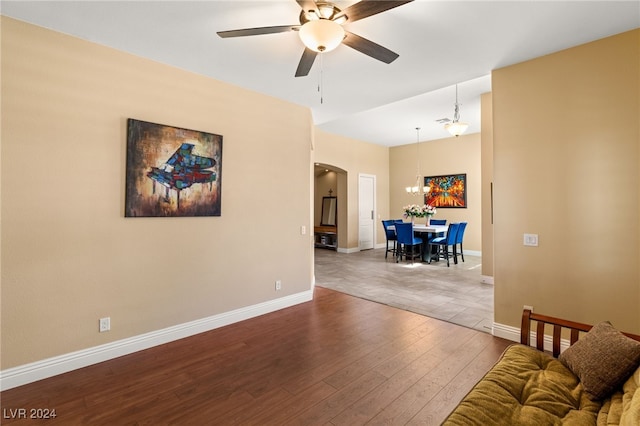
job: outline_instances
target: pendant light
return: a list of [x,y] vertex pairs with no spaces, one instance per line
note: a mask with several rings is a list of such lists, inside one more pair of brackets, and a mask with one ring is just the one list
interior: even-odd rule
[[415,184],[416,185],[405,187],[406,192],[412,195],[426,195],[430,191],[430,187],[424,185],[420,171],[420,164],[419,147],[420,139],[419,135],[420,127],[416,127],[417,135],[416,149],[417,153],[416,155],[417,161],[417,172]]
[[468,127],[468,123],[461,122],[459,121],[460,115],[459,111],[458,94],[458,86],[456,83],[456,97],[454,114],[454,118],[452,122],[445,125],[445,129],[453,136],[457,137],[465,132]]

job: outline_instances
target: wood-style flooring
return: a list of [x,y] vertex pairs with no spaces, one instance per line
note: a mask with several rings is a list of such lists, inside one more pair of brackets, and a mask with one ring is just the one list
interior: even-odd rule
[[[30,384],[2,392],[2,424],[85,425],[374,425],[438,425],[494,363],[510,342],[482,332],[323,288],[316,288],[313,301]],[[40,421],[10,417],[21,409],[30,415],[32,409],[55,410],[56,418]]]

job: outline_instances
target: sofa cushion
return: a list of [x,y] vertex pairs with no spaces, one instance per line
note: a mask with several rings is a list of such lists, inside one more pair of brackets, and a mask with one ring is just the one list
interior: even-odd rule
[[617,330],[608,322],[602,322],[594,327],[573,345],[567,349],[559,356],[559,360],[580,378],[585,391],[590,398],[595,400],[604,398],[612,393],[616,388],[620,387],[640,364],[640,343],[625,336]]
[[505,352],[500,360],[466,396],[446,420],[444,424],[449,426],[458,425],[539,425],[568,424],[584,426],[596,424],[597,414],[601,406],[601,402],[590,400],[585,394],[578,378],[566,367],[552,356],[523,345],[511,345]]
[[631,377],[627,380],[623,386],[622,411],[620,422],[620,426],[635,426],[640,425],[640,366]]
[[616,389],[612,395],[604,400],[597,419],[597,426],[640,426],[640,369],[639,367],[634,374],[625,382],[622,388]]

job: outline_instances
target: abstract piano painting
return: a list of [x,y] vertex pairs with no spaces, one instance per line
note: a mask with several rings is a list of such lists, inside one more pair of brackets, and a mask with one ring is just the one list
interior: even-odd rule
[[466,185],[466,174],[457,174],[455,175],[424,176],[424,185],[430,188],[428,193],[425,196],[425,203],[438,208],[467,208]]
[[162,125],[128,118],[127,125],[127,140],[125,217],[173,217],[196,216],[221,216],[222,135]]

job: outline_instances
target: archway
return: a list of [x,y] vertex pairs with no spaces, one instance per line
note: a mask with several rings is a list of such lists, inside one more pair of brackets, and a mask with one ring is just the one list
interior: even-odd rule
[[319,163],[315,163],[314,172],[314,228],[320,227],[321,223],[323,197],[333,196],[337,197],[336,222],[335,230],[337,240],[336,249],[339,251],[346,251],[348,230],[347,213],[347,202],[348,198],[347,189],[347,171],[331,165]]

